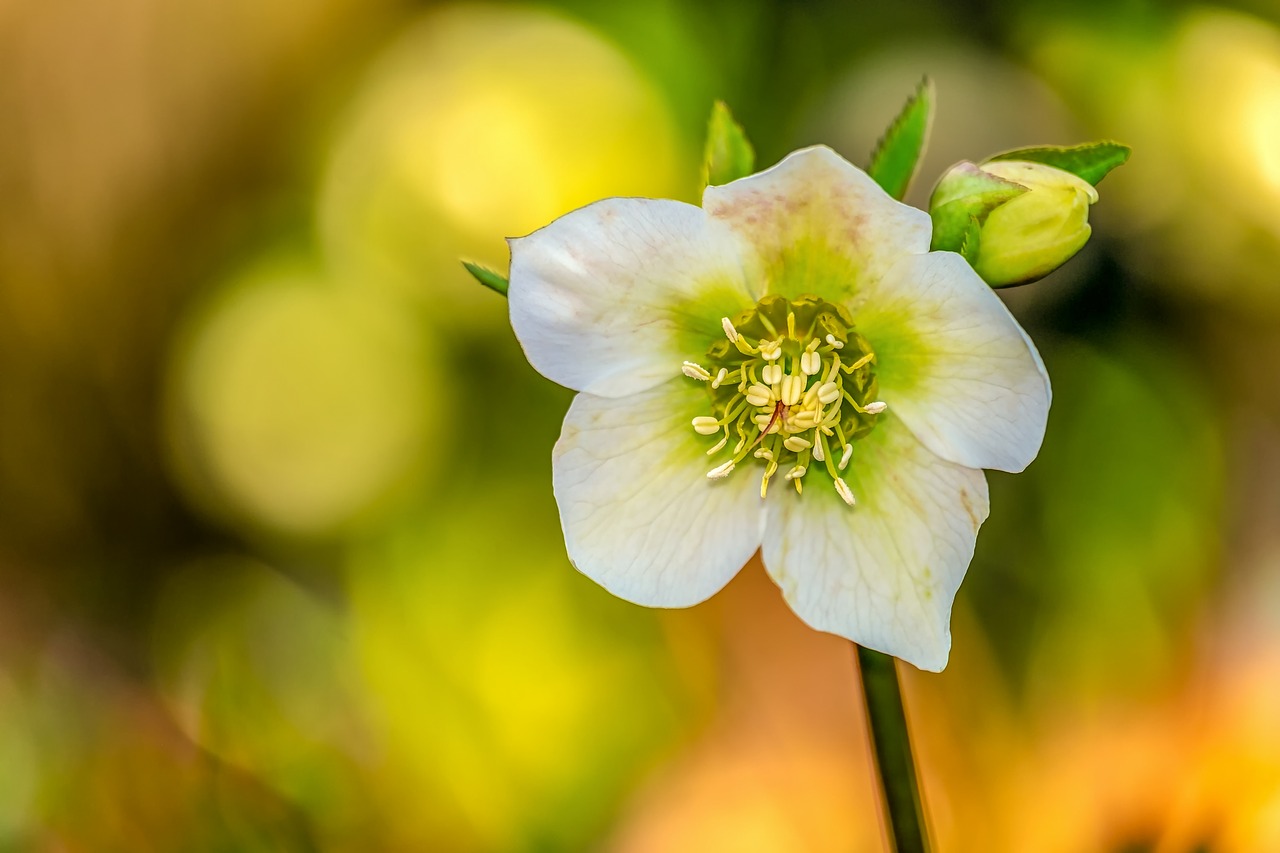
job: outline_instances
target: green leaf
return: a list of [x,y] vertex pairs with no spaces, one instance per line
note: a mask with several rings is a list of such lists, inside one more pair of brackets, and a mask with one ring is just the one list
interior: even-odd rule
[[1040,163],[1061,169],[1077,176],[1095,186],[1111,171],[1127,161],[1131,153],[1131,147],[1112,141],[1104,141],[1073,146],[1045,146],[1017,149],[1000,153],[991,157],[987,160],[1020,160]]
[[931,251],[958,251],[964,254],[962,248],[967,240],[972,245],[975,258],[977,241],[976,229],[981,227],[992,210],[1027,191],[1026,187],[987,173],[971,162],[963,161],[948,171],[935,190],[930,202],[929,212],[933,223]]
[[465,269],[481,284],[504,296],[507,295],[509,284],[508,279],[498,273],[478,264],[465,260],[461,262]]
[[754,173],[755,153],[742,128],[734,119],[727,105],[718,99],[713,105],[709,120],[702,172],[702,188],[711,185],[716,186],[725,184]]
[[878,143],[866,171],[883,189],[896,199],[903,199],[916,172],[926,144],[932,121],[934,88],[931,80],[926,76]]

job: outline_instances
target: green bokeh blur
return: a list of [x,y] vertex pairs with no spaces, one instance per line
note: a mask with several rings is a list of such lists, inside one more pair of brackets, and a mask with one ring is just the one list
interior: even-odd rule
[[1091,245],[1049,280],[1002,294],[1042,350],[1056,393],[1044,450],[1025,475],[990,474],[993,510],[955,609],[953,663],[940,677],[908,672],[907,689],[938,851],[1280,851],[1280,43],[1280,6],[1138,2],[853,4],[772,0],[519,4],[415,4],[399,0],[14,0],[0,4],[0,850],[879,851],[882,843],[848,645],[800,625],[755,562],[712,602],[684,612],[647,611],[612,598],[567,564],[550,489],[550,451],[570,396],[528,367],[507,325],[504,301],[465,276],[459,255],[505,269],[505,242],[604,195],[696,198],[703,128],[713,99],[725,98],[754,141],[762,167],[801,145],[823,141],[859,163],[923,73],[936,80],[939,108],[931,147],[909,200],[921,205],[947,165],[1020,145],[1116,138],[1134,146],[1134,160],[1102,183]]

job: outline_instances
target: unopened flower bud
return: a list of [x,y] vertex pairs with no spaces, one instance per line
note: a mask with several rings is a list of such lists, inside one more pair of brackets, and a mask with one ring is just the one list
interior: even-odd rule
[[1043,277],[1067,261],[1088,241],[1091,231],[1088,221],[1088,207],[1099,199],[1096,190],[1088,181],[1061,169],[1038,162],[1018,160],[994,160],[978,166],[967,162],[959,163],[945,174],[934,191],[930,213],[934,220],[934,249],[961,251],[985,281],[994,287],[1025,283]]
[[1071,258],[1087,241],[1091,233],[1088,217],[1089,206],[1098,200],[1097,190],[1086,181],[1066,171],[1036,161],[1000,160],[982,164],[981,171],[1028,189],[990,211],[980,230],[976,257],[972,261],[975,269],[984,280],[995,287],[1029,282],[1047,275]]

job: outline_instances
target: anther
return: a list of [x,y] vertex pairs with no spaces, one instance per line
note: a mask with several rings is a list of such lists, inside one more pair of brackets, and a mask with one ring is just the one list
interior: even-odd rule
[[806,380],[804,376],[788,375],[781,379],[780,398],[783,403],[788,406],[793,406],[798,403],[803,393]]
[[805,375],[813,375],[819,372],[822,368],[821,356],[813,351],[807,350],[801,354],[800,362],[802,370]]
[[774,401],[772,389],[764,385],[758,384],[754,384],[748,388],[745,396],[748,404],[755,407],[762,407],[770,405]]
[[804,430],[811,429],[817,426],[819,422],[819,414],[813,410],[806,409],[790,413],[790,421],[789,425],[792,430]]
[[706,456],[713,456],[725,447],[730,436],[726,433],[719,442],[706,452]]
[[727,368],[721,367],[711,385],[712,389],[718,389],[725,380],[728,373]]
[[824,405],[828,405],[834,402],[840,398],[842,394],[840,387],[831,381],[819,386],[817,394],[818,400]]
[[851,458],[853,449],[852,444],[845,444],[840,462],[837,467],[842,471],[846,468]]
[[768,448],[763,447],[756,450],[752,455],[756,458],[771,460],[775,459],[773,452]]
[[842,499],[851,507],[855,505],[855,499],[849,487],[842,478],[835,478],[834,484],[837,492]]
[[783,375],[783,369],[781,365],[775,363],[771,363],[764,366],[761,373],[761,377],[764,383],[768,385],[773,385],[782,381]]
[[835,349],[842,349],[845,344],[834,337],[833,333],[826,336],[826,342]]
[[[812,454],[814,459],[819,462],[825,462],[825,442],[820,440],[816,440],[813,446]],[[819,437],[815,436],[815,440]]]
[[695,430],[698,434],[707,436],[717,434],[721,428],[721,424],[716,418],[707,416],[701,416],[693,418],[692,423]]
[[787,449],[797,453],[812,447],[812,443],[798,435],[790,435],[782,442]]
[[882,413],[887,409],[887,404],[882,401],[876,401],[869,403],[864,407],[864,411],[869,414],[876,415]]
[[781,356],[781,342],[778,340],[769,340],[760,342],[760,353],[761,357],[770,362],[775,361]]
[[682,371],[687,377],[702,381],[709,381],[711,378],[711,374],[698,364],[688,361],[684,361],[682,367]]
[[736,463],[733,461],[729,461],[711,470],[706,475],[708,479],[721,479],[728,476],[734,470]]
[[736,343],[739,336],[739,334],[733,324],[728,317],[722,317],[722,327],[729,341]]
[[792,481],[804,476],[807,470],[804,466],[795,466],[785,475],[785,480]]
[[775,417],[773,413],[760,413],[753,417],[754,423],[758,426],[759,430],[768,434],[772,434],[778,432],[781,426],[781,419]]

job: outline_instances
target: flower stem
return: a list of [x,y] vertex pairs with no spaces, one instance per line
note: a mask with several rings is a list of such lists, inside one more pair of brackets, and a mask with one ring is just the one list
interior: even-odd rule
[[875,756],[875,764],[886,808],[889,849],[892,853],[928,853],[930,848],[902,698],[894,658],[855,644],[867,714],[867,721]]

